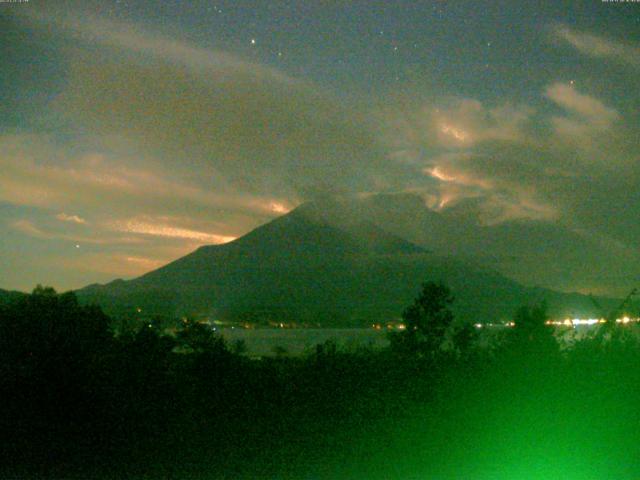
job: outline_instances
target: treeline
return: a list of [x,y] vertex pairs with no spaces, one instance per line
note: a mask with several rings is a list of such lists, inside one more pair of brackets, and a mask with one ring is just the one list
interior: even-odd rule
[[542,306],[524,307],[515,314],[515,326],[488,340],[474,326],[457,325],[449,308],[453,299],[447,287],[429,282],[403,315],[407,330],[392,336],[390,349],[342,351],[329,341],[301,358],[276,357],[253,361],[235,352],[206,326],[192,321],[181,322],[175,335],[167,336],[153,323],[114,332],[112,321],[98,308],[79,305],[74,295],[40,287],[30,294],[0,307],[0,478],[232,478],[263,479],[284,478],[522,478],[626,478],[640,466],[640,418],[637,407],[640,396],[640,349],[628,326],[610,325],[560,350]]

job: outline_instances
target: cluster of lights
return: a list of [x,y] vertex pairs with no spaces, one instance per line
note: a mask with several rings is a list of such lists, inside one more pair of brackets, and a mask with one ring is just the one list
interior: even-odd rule
[[[573,327],[582,325],[593,326],[591,325],[602,324],[607,323],[607,320],[603,318],[598,319],[592,318],[588,319],[570,318],[565,319],[557,321],[551,320],[545,321],[546,325],[563,326]],[[626,317],[619,318],[615,320],[615,323],[620,324],[636,323],[640,321],[640,318],[632,318],[625,316]]]
[[[603,318],[598,319],[594,318],[585,319],[573,318],[574,319],[569,318],[562,320],[548,320],[544,323],[549,326],[564,326],[568,327],[585,326],[590,326],[607,323],[607,320]],[[475,323],[474,327],[478,329],[498,327],[515,327],[515,322],[511,321],[504,323]],[[637,323],[640,322],[640,318],[631,318],[627,316],[616,319],[614,323],[621,324]]]
[[513,327],[515,326],[515,322],[511,321],[508,322],[502,323],[476,323],[475,322],[474,327],[479,329],[483,328],[504,327]]
[[393,323],[387,323],[386,325],[380,324],[372,324],[372,328],[376,330],[381,330],[385,328],[388,330],[399,330],[401,331],[406,330],[407,326],[401,323],[397,324]]

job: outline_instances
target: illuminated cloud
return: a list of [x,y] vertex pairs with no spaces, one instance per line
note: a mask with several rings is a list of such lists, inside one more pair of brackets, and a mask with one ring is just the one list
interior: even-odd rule
[[[620,112],[601,99],[577,89],[573,84],[556,82],[548,85],[540,94],[540,103],[551,102],[565,113],[546,115],[543,110],[526,105],[486,105],[474,99],[447,100],[427,107],[405,108],[404,114],[393,119],[394,135],[390,141],[399,160],[419,165],[426,178],[436,182],[423,186],[428,193],[437,197],[428,203],[437,209],[464,211],[466,216],[487,225],[515,219],[525,219],[566,222],[570,224],[593,221],[592,215],[584,205],[594,203],[593,196],[602,197],[595,208],[604,209],[611,205],[606,196],[622,196],[623,192],[612,187],[625,179],[638,178],[639,173],[633,160],[637,155],[632,139],[637,134]],[[546,133],[550,126],[553,136]]]
[[446,174],[442,172],[440,167],[434,167],[432,168],[428,168],[424,170],[425,172],[438,179],[439,180],[447,182],[452,182],[456,181],[456,177]]
[[[450,208],[468,199],[485,206],[485,210],[477,214],[484,223],[491,223],[509,218],[539,218],[543,215],[547,218],[555,216],[544,207],[544,201],[523,191],[519,186],[521,174],[519,160],[506,158],[504,152],[529,149],[538,142],[529,132],[531,120],[535,110],[530,106],[506,104],[487,106],[474,99],[446,99],[432,106],[409,109],[402,114],[391,118],[395,135],[389,139],[399,160],[419,166],[424,176],[433,180],[423,184],[423,190],[430,195],[436,194],[437,198],[428,203],[439,210]],[[522,208],[517,208],[521,198]]]
[[146,270],[150,270],[158,268],[165,264],[166,262],[162,260],[152,259],[146,257],[134,256],[127,256],[126,261],[135,265],[138,265]]
[[455,147],[468,147],[479,143],[491,141],[505,141],[510,142],[521,141],[525,136],[524,128],[532,112],[531,108],[520,106],[504,105],[493,108],[486,108],[480,101],[469,99],[457,99],[449,104],[432,109],[428,112],[435,127],[437,141],[444,146]]
[[593,57],[611,59],[629,65],[636,67],[640,67],[640,48],[636,46],[608,39],[601,36],[591,34],[578,31],[564,25],[559,25],[554,30],[555,36],[568,43],[581,53]]
[[[78,243],[100,247],[89,256],[85,249],[74,249],[66,267],[69,272],[103,272],[120,270],[119,276],[139,273],[152,264],[129,259],[149,258],[167,263],[203,244],[227,242],[270,219],[287,212],[306,199],[329,192],[371,191],[400,186],[410,175],[404,165],[389,161],[368,110],[335,98],[310,83],[293,78],[275,69],[160,35],[141,31],[137,26],[96,20],[78,13],[75,19],[59,16],[52,10],[24,9],[28,28],[47,32],[48,52],[60,60],[64,81],[37,121],[41,128],[31,133],[0,134],[0,201],[20,212],[27,211],[26,221],[9,227],[15,232],[63,249]],[[66,276],[75,288],[90,282],[75,273]],[[96,265],[89,267],[77,259],[79,253]],[[65,125],[65,135],[57,136],[60,123]],[[67,49],[70,37],[75,44]]]
[[291,208],[279,202],[270,202],[269,207],[274,213],[281,214],[285,214],[292,210],[291,209]]
[[606,155],[608,165],[615,166],[619,161],[612,161],[616,156],[615,152],[626,143],[624,130],[620,128],[621,116],[616,110],[606,105],[595,97],[578,92],[574,86],[561,83],[554,83],[546,89],[545,96],[567,112],[564,116],[554,115],[549,119],[557,138],[563,143],[585,152],[580,158],[582,162],[587,163],[601,162]]
[[591,96],[579,93],[573,86],[561,83],[555,83],[546,88],[546,96],[557,104],[573,114],[577,115],[595,127],[602,128],[609,128],[619,118],[619,114],[613,109],[606,106],[599,100]]
[[469,143],[472,141],[470,134],[464,130],[451,125],[447,123],[440,124],[440,131],[443,135],[451,137],[462,144]]
[[51,266],[63,269],[71,268],[76,272],[86,275],[96,276],[103,278],[107,281],[113,280],[114,278],[138,276],[163,265],[173,258],[161,258],[157,259],[140,256],[133,256],[116,252],[98,253],[84,253],[80,249],[77,254],[71,258],[54,258],[50,260]]
[[65,222],[70,222],[80,224],[87,224],[86,220],[77,215],[69,215],[63,212],[56,215],[57,219],[62,221]]
[[[272,196],[259,196],[223,188],[214,191],[189,178],[161,174],[159,167],[152,171],[153,164],[136,166],[135,161],[126,155],[122,158],[91,153],[78,156],[49,142],[46,137],[30,136],[0,136],[0,167],[4,173],[0,178],[0,200],[11,204],[44,208],[62,211],[74,209],[78,205],[88,208],[97,216],[130,216],[132,211],[142,214],[174,213],[179,214],[196,209],[204,219],[221,210],[238,215],[249,213],[257,216],[272,217],[284,209],[292,209],[292,203],[285,199],[276,199]],[[86,224],[86,220],[76,215],[57,213],[56,218],[61,221]],[[55,163],[48,161],[52,156],[59,160]]]
[[27,236],[44,240],[57,240],[75,244],[79,243],[83,244],[100,245],[113,247],[121,245],[125,245],[129,246],[145,244],[146,242],[141,238],[116,234],[112,231],[99,230],[82,234],[69,233],[66,229],[61,230],[52,224],[47,224],[45,220],[41,223],[22,218],[9,222],[10,228]]
[[[225,53],[208,50],[161,36],[143,32],[128,25],[108,23],[89,18],[73,19],[42,15],[30,21],[79,40],[77,49],[64,51],[69,67],[65,88],[52,104],[55,113],[79,129],[99,135],[124,138],[138,150],[152,156],[168,170],[178,173],[202,169],[201,179],[210,179],[207,187],[213,190],[224,187],[260,195],[277,194],[291,199],[312,197],[316,194],[365,191],[387,185],[393,187],[412,175],[400,164],[388,162],[376,128],[365,110],[332,97],[310,83],[294,79],[272,68],[239,60]],[[101,56],[95,56],[94,48],[101,49]],[[104,182],[114,180],[104,176]]]
[[[31,60],[51,63],[57,82],[39,111],[30,111],[23,99],[34,93],[26,86],[16,98],[29,121],[0,129],[0,225],[16,246],[30,241],[33,265],[40,261],[40,252],[54,244],[61,250],[57,272],[74,288],[112,276],[137,275],[185,254],[202,244],[226,242],[320,194],[333,193],[419,192],[429,206],[462,219],[490,225],[510,221],[550,220],[590,232],[605,231],[633,250],[639,248],[637,225],[640,175],[634,81],[590,72],[590,62],[571,62],[571,55],[560,70],[550,54],[544,61],[525,55],[519,65],[536,67],[525,81],[506,58],[498,79],[464,70],[478,58],[459,56],[462,68],[444,85],[419,76],[414,84],[384,84],[382,92],[372,87],[379,72],[366,67],[371,79],[348,83],[335,94],[303,76],[314,77],[304,66],[277,62],[288,72],[264,65],[265,56],[240,53],[236,56],[179,39],[203,39],[177,27],[175,36],[159,35],[138,25],[87,17],[79,8],[74,18],[56,14],[54,8],[11,9],[26,17],[30,51],[43,50]],[[553,31],[556,39],[587,56],[638,67],[638,47],[562,26]],[[12,253],[0,258],[15,272],[29,271]],[[570,72],[577,84],[555,82]],[[269,43],[258,39],[255,46],[262,48]],[[36,282],[48,280],[31,273]],[[450,42],[442,51],[452,53]]]
[[443,182],[448,182],[471,187],[479,187],[483,189],[491,189],[494,185],[490,180],[471,175],[463,171],[457,172],[452,171],[450,166],[444,166],[439,166],[424,168],[424,173],[429,175]]
[[193,240],[204,243],[211,243],[215,244],[226,243],[235,240],[236,237],[215,234],[188,229],[164,224],[154,223],[150,223],[133,219],[122,224],[116,223],[114,226],[115,229],[126,232],[156,236]]

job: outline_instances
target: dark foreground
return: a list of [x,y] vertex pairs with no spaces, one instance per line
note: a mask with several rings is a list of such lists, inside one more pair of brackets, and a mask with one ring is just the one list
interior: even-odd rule
[[455,337],[455,352],[437,353],[392,341],[392,348],[380,351],[357,350],[344,353],[328,342],[301,359],[282,355],[255,362],[233,352],[207,329],[187,321],[174,339],[161,336],[153,326],[113,336],[109,320],[97,308],[79,307],[73,296],[42,290],[0,309],[0,478],[111,479],[509,479],[636,479],[640,470],[640,348],[619,326],[604,335],[582,341],[569,351],[560,352],[539,327],[534,333],[510,333],[494,348],[478,348],[472,335]]

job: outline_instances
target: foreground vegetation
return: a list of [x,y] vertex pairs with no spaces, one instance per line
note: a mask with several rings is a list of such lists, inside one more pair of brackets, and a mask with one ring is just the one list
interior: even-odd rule
[[0,478],[18,478],[333,479],[402,479],[419,478],[468,479],[561,478],[568,479],[635,478],[640,466],[640,348],[626,327],[611,325],[561,351],[540,307],[521,309],[515,316],[516,327],[488,346],[472,327],[456,326],[448,308],[453,300],[445,286],[426,283],[419,298],[403,314],[408,330],[393,337],[389,350],[341,352],[332,342],[321,345],[305,358],[276,357],[255,361],[233,352],[205,326],[185,321],[175,336],[165,336],[152,324],[114,335],[111,320],[96,307],[79,306],[73,294],[59,294],[43,287],[0,308]]

